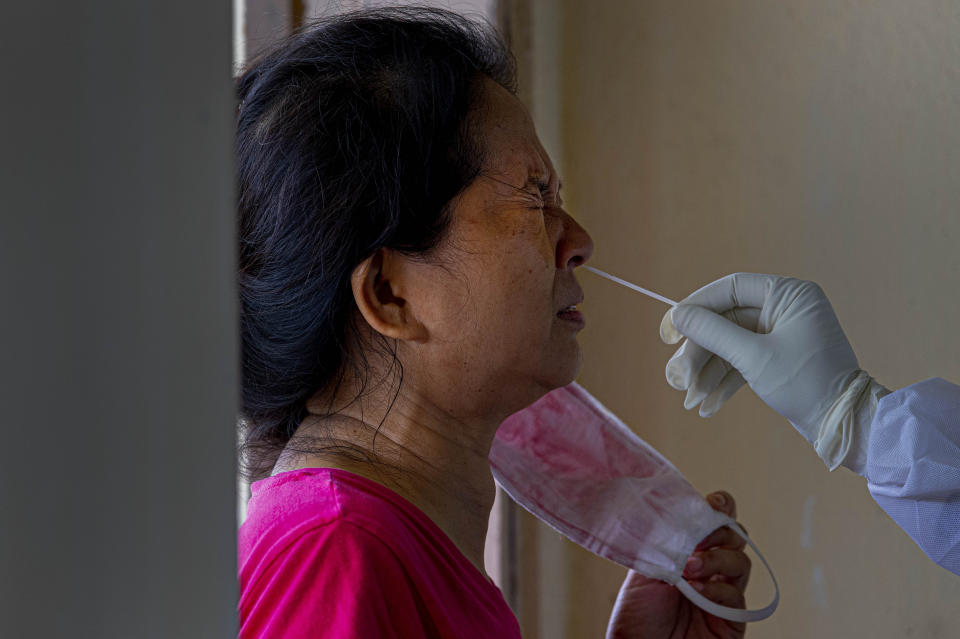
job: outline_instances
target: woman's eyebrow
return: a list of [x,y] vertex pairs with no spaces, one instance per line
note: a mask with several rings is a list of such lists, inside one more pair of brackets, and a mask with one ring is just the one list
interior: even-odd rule
[[[495,176],[487,172],[481,172],[480,175],[486,178],[504,185],[521,193],[527,193],[529,188],[533,187],[542,192],[549,188],[550,181],[543,174],[537,173],[531,173],[526,182],[523,186],[518,186]],[[557,179],[557,194],[561,190],[563,185],[562,181]]]
[[[545,189],[549,187],[550,182],[550,178],[542,174],[532,174],[528,179],[526,186],[535,186],[541,189]],[[558,192],[562,189],[563,183],[558,177],[557,182],[557,190]]]
[[492,174],[485,172],[481,172],[481,176],[506,186],[520,193],[528,193],[529,187],[544,188],[549,184],[543,180],[541,176],[531,175],[523,185],[519,186],[503,179],[501,179]]

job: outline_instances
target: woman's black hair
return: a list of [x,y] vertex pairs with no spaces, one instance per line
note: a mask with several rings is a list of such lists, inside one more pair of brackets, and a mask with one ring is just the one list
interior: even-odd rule
[[[350,345],[362,342],[353,319],[356,309],[349,278],[356,266],[381,247],[422,255],[437,245],[447,229],[449,202],[477,177],[483,161],[481,145],[472,136],[467,122],[484,76],[515,93],[515,62],[490,27],[444,10],[408,7],[375,9],[332,16],[310,24],[255,61],[238,80],[239,105],[236,138],[238,186],[240,332],[242,341],[242,454],[247,479],[265,477],[307,414],[306,401],[320,389],[335,391],[349,374],[363,387],[370,367],[361,353],[350,353]],[[390,343],[381,343],[399,364]]]

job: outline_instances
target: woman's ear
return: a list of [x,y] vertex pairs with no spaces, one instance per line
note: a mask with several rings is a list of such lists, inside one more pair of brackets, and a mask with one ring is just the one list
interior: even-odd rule
[[377,332],[389,338],[417,342],[425,342],[428,334],[425,326],[416,318],[410,301],[404,298],[405,290],[404,275],[410,275],[404,264],[402,256],[388,249],[379,249],[358,265],[351,274],[351,284],[354,298],[358,308],[365,321]]

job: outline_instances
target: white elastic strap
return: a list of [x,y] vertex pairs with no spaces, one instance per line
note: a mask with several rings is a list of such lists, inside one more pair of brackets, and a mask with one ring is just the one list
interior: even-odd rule
[[723,606],[711,601],[695,590],[686,580],[681,578],[675,585],[690,601],[705,611],[717,617],[736,622],[751,622],[763,620],[772,615],[779,603],[780,595],[778,584],[772,570],[761,552],[738,524],[731,522],[728,526],[740,535],[757,555],[769,573],[775,589],[775,595],[773,601],[768,605],[760,609],[748,610]]

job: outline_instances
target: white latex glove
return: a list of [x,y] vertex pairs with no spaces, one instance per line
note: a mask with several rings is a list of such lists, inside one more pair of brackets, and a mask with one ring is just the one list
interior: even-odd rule
[[788,420],[811,443],[831,471],[842,463],[862,475],[870,426],[879,398],[889,392],[862,370],[826,296],[816,283],[772,275],[740,273],[724,277],[694,292],[664,316],[660,329],[661,340],[673,345],[685,337],[689,338],[667,363],[666,378],[675,389],[688,391],[684,405],[688,410],[700,404],[700,416],[710,417],[746,382],[763,401]]

